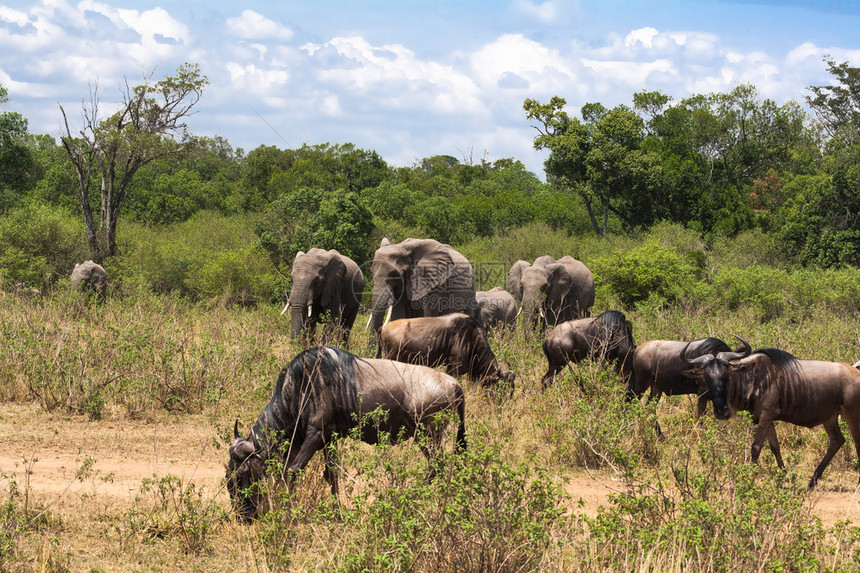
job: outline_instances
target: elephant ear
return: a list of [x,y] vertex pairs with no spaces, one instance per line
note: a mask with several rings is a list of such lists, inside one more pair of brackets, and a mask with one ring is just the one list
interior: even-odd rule
[[569,292],[572,287],[572,278],[565,265],[556,263],[547,266],[549,273],[550,291],[554,297],[558,298],[563,297]]
[[406,281],[406,294],[409,300],[419,300],[425,297],[433,290],[444,284],[450,276],[454,267],[454,262],[448,248],[441,246],[422,256],[414,265],[410,279]]
[[513,294],[518,304],[521,303],[520,294],[520,288],[523,270],[531,265],[526,261],[522,260],[518,260],[509,271],[506,284],[509,292]]
[[321,303],[324,308],[329,308],[332,300],[333,299],[337,300],[341,292],[341,286],[346,273],[346,266],[339,255],[334,255],[329,264],[326,271],[326,275],[321,296]]

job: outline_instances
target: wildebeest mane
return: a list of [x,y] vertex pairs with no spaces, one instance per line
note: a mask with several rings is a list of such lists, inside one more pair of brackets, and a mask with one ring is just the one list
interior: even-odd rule
[[[252,428],[252,438],[257,449],[270,452],[285,440],[300,442],[304,440],[307,416],[321,405],[317,402],[322,398],[332,400],[330,405],[335,413],[355,411],[358,401],[355,374],[357,357],[340,349],[325,347],[317,347],[303,351],[280,371],[270,402],[264,409]],[[337,419],[337,425],[350,426],[353,420]]]
[[781,408],[789,408],[796,407],[807,402],[808,396],[813,390],[801,375],[799,360],[791,354],[783,350],[775,348],[761,348],[752,352],[750,356],[762,355],[768,359],[763,362],[764,373],[755,368],[743,371],[736,371],[732,373],[732,380],[730,398],[737,404],[741,404],[746,408],[753,408],[755,397],[769,387],[776,387]]

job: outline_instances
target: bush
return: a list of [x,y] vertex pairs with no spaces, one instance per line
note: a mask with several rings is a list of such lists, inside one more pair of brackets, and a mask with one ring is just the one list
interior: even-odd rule
[[89,258],[84,225],[77,217],[62,208],[48,205],[34,205],[30,204],[11,211],[0,220],[0,270],[6,283],[25,282],[40,289],[60,277],[68,277],[75,265]]
[[601,257],[593,261],[591,268],[597,284],[613,292],[628,309],[637,303],[655,297],[671,302],[680,301],[699,278],[704,260],[701,251],[690,251],[686,257],[672,247],[665,246],[653,238],[649,238],[640,247],[628,252],[617,251],[611,256]]
[[109,261],[111,281],[121,284],[121,290],[131,293],[142,280],[155,293],[173,293],[197,300],[217,298],[229,303],[268,302],[277,298],[282,290],[284,280],[277,277],[275,269],[264,255],[255,248],[257,240],[250,228],[249,219],[242,217],[226,217],[210,212],[199,212],[186,222],[167,227],[149,228],[133,224],[125,225],[120,241],[122,255]]

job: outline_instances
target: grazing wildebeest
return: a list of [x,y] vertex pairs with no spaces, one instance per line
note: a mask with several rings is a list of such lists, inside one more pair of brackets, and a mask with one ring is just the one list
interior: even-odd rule
[[839,427],[839,415],[843,417],[854,440],[857,453],[860,458],[860,370],[846,364],[814,360],[801,360],[782,350],[771,348],[760,349],[751,353],[751,346],[741,339],[744,344],[743,350],[705,355],[694,359],[684,355],[685,360],[689,366],[702,372],[710,387],[716,418],[725,419],[739,411],[749,411],[757,427],[751,448],[751,460],[756,463],[766,438],[780,468],[785,468],[773,422],[777,420],[811,428],[822,424],[829,438],[827,451],[815,470],[808,485],[810,489],[814,487],[845,439]]
[[[541,346],[548,362],[548,369],[542,380],[543,387],[547,389],[553,382],[556,374],[562,370],[569,362],[577,363],[587,358],[598,357],[614,363],[616,370],[626,382],[633,374],[633,358],[636,345],[632,335],[632,326],[621,311],[607,310],[596,317],[571,320],[555,326]],[[631,379],[627,385],[635,385]]]
[[489,330],[494,328],[512,326],[514,325],[517,317],[517,304],[513,295],[501,287],[496,287],[488,291],[476,291],[476,300],[480,308],[480,316],[484,327]]
[[[240,438],[236,421],[227,472],[227,487],[241,520],[249,522],[262,510],[263,497],[255,483],[264,478],[267,460],[273,455],[282,454],[286,471],[293,474],[303,469],[317,451],[324,450],[326,464],[325,477],[331,485],[332,495],[337,496],[338,488],[330,444],[335,437],[349,435],[350,430],[357,428],[362,441],[375,445],[384,434],[394,441],[425,435],[430,439],[418,445],[430,462],[430,478],[433,472],[432,458],[440,451],[445,426],[436,420],[436,414],[448,410],[456,412],[459,422],[456,440],[458,450],[466,447],[464,422],[465,402],[462,388],[454,378],[430,368],[386,360],[360,358],[341,349],[318,347],[302,352],[280,372],[270,401],[254,424],[247,438]],[[382,410],[383,417],[368,416],[376,410]]]
[[508,382],[513,390],[515,375],[511,370],[502,370],[491,348],[485,331],[476,319],[461,313],[457,313],[434,317],[425,317],[394,320],[383,327],[380,338],[381,342],[377,356],[381,353],[390,359],[433,367],[446,365],[448,374],[456,377],[466,374],[483,385],[496,385],[501,380]]

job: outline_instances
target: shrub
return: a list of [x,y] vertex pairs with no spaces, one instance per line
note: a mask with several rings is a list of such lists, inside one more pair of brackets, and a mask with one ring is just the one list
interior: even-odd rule
[[56,278],[69,276],[75,264],[89,258],[83,223],[65,209],[48,205],[25,205],[6,214],[0,221],[0,270],[6,283],[26,282],[41,289]]
[[671,302],[682,299],[699,277],[704,262],[698,251],[691,251],[686,257],[678,252],[675,248],[662,245],[655,239],[649,238],[640,247],[628,252],[616,251],[613,255],[597,258],[590,267],[595,276],[595,282],[613,292],[626,307],[630,308],[635,304],[655,296]]

